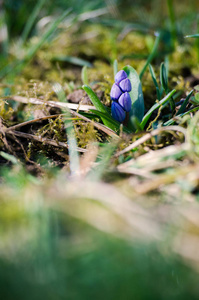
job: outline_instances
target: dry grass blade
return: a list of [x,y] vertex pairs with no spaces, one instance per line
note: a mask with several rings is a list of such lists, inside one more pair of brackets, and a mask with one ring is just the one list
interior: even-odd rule
[[[148,174],[148,172],[152,172],[153,171],[162,169],[177,165],[177,162],[175,158],[175,154],[179,156],[180,153],[185,154],[189,149],[189,143],[185,143],[181,145],[174,145],[168,146],[159,150],[151,151],[138,157],[139,158],[129,160],[126,162],[119,165],[118,168],[119,171],[125,173],[130,173],[135,174],[136,170],[142,174],[142,172]],[[171,157],[174,156],[174,158]]]
[[[92,122],[94,126],[100,130],[101,130],[107,134],[107,135],[112,136],[118,137],[118,136],[114,131],[103,125],[97,122],[93,121],[86,117],[72,110],[78,110],[87,111],[90,109],[95,109],[94,106],[84,105],[80,105],[76,104],[66,103],[55,101],[45,101],[35,98],[29,98],[18,96],[13,96],[5,99],[11,99],[16,101],[19,102],[28,104],[29,103],[37,105],[47,105],[52,107],[56,107],[64,109],[65,108],[69,109],[71,114],[88,122]],[[59,114],[62,116],[64,116],[64,114]],[[51,118],[53,117],[51,116],[50,116]]]
[[5,98],[8,100],[12,100],[23,103],[29,104],[29,103],[33,104],[42,105],[47,105],[53,107],[64,108],[78,110],[83,111],[87,111],[90,109],[95,109],[95,107],[90,105],[85,105],[69,103],[62,102],[56,101],[47,101],[35,98],[30,98],[19,96],[10,96]]
[[141,184],[137,185],[135,188],[137,193],[141,194],[145,194],[158,188],[162,185],[170,184],[174,182],[180,178],[183,178],[189,175],[190,172],[192,175],[192,180],[198,180],[199,169],[199,165],[188,165],[190,166],[186,166],[186,169],[184,166],[177,168],[173,171],[173,173],[168,174],[158,175],[153,179]]
[[162,127],[154,130],[148,133],[147,133],[139,139],[137,140],[133,143],[121,151],[115,154],[116,158],[117,157],[127,152],[132,150],[145,142],[150,139],[150,138],[159,134],[162,132],[168,131],[176,131],[180,132],[184,134],[186,140],[186,129],[182,128],[184,127],[176,126],[168,126],[166,127]]

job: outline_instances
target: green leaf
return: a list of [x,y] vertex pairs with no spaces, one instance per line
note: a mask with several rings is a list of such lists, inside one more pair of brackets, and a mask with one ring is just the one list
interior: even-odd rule
[[30,12],[30,14],[21,36],[22,36],[22,43],[23,45],[26,40],[27,40],[28,36],[31,31],[31,30],[33,27],[40,12],[42,7],[45,3],[45,0],[39,0],[36,4],[32,12]]
[[143,68],[140,73],[139,78],[140,76],[140,80],[141,80],[147,68],[147,67],[154,58],[156,56],[158,48],[161,38],[161,32],[158,32],[156,35],[156,40],[155,40],[153,48],[149,56],[148,57],[146,62]]
[[157,81],[155,73],[151,64],[149,64],[149,68],[152,79],[156,88],[157,97],[160,102],[160,91]]
[[187,105],[190,98],[193,93],[193,89],[188,95],[183,103],[178,111],[176,115],[180,115],[180,114],[184,113],[185,110]]
[[[110,117],[113,120],[110,114],[107,110],[106,108],[101,102],[97,96],[91,88],[87,85],[83,85],[82,89],[83,88],[85,90],[89,97],[91,101],[95,107],[97,111],[104,113],[104,117],[101,117],[103,124],[111,129],[115,131],[115,126],[113,126],[113,122],[111,121],[110,121]],[[95,113],[96,114],[97,114],[96,110]],[[105,117],[106,115],[106,119]],[[109,118],[107,118],[108,116]]]
[[19,163],[16,157],[12,155],[2,151],[0,151],[0,156],[1,156],[5,159],[13,163],[14,164],[18,164]]
[[125,66],[123,69],[127,74],[132,86],[132,89],[130,93],[129,92],[132,102],[132,106],[131,110],[129,114],[129,122],[128,127],[133,130],[135,131],[136,129],[131,119],[135,117],[141,122],[144,114],[144,101],[141,83],[140,79],[137,73],[133,67],[129,66]]
[[89,62],[83,59],[77,57],[71,56],[56,56],[52,57],[53,62],[54,61],[67,62],[75,65],[82,66],[92,67],[92,64]]
[[113,64],[114,76],[114,78],[117,73],[118,71],[118,63],[116,59],[115,59]]
[[[69,155],[70,168],[71,174],[75,175],[76,174],[78,173],[80,167],[79,156],[77,149],[78,147],[76,138],[75,133],[75,131],[72,120],[71,119],[71,115],[68,109],[67,108],[64,112],[67,117],[64,122],[66,126],[67,139]],[[62,87],[59,83],[55,83],[53,87],[54,90],[57,95],[60,102],[65,102],[66,100],[66,96],[64,91]]]
[[88,85],[88,77],[87,66],[85,66],[82,68],[81,77],[82,81],[84,85]]
[[148,120],[153,112],[154,111],[161,106],[167,102],[173,95],[176,91],[175,89],[173,90],[168,94],[160,101],[152,106],[150,109],[144,116],[141,123],[141,128],[142,126],[143,130]]
[[162,86],[166,93],[168,92],[168,81],[166,68],[164,62],[162,62],[160,68],[160,81]]
[[199,38],[199,33],[198,34],[188,35],[184,37],[186,38]]
[[[100,117],[106,127],[105,123],[105,122],[109,123],[109,126],[106,126],[108,127],[118,133],[119,133],[120,129],[120,127],[121,123],[120,123],[114,119],[113,120],[112,116],[105,113],[101,112],[97,110],[94,110],[90,109],[91,112],[96,115]],[[123,131],[130,134],[131,133],[133,132],[130,130],[125,126],[123,126]]]

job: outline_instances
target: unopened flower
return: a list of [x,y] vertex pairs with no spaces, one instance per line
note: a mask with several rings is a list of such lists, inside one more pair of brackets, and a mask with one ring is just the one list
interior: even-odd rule
[[114,83],[111,90],[110,95],[112,100],[117,101],[121,95],[122,93],[122,92],[119,86],[115,83]]
[[129,79],[127,78],[123,80],[119,83],[119,86],[123,92],[130,92],[132,88],[131,87],[131,83]]
[[121,105],[114,101],[113,103],[112,101],[111,109],[112,117],[116,120],[121,123],[123,122],[126,116],[126,112],[124,110],[121,106]]
[[131,98],[128,92],[130,92],[132,88],[130,80],[128,78],[127,74],[124,70],[120,70],[115,76],[115,82],[112,87],[111,90],[110,94],[111,98],[113,101],[111,106],[111,110],[112,116],[115,120],[119,121],[120,123],[123,122],[126,116],[126,112],[129,112],[131,109]]
[[120,97],[119,96],[118,102],[125,111],[128,112],[131,110],[131,100],[130,96],[128,92],[123,93]]
[[120,70],[115,76],[115,82],[118,84],[123,80],[127,78],[127,75],[125,71],[124,70]]

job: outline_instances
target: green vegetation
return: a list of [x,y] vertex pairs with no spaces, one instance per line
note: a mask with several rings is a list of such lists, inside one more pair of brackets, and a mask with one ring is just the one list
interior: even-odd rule
[[[78,1],[11,0],[0,3],[0,93],[0,295],[4,300],[23,299],[126,299],[199,299],[199,262],[198,251],[199,229],[199,76],[198,1],[176,0],[161,1],[151,0]],[[132,108],[123,125],[112,118],[110,92],[116,72],[125,69],[132,86],[131,96]]]

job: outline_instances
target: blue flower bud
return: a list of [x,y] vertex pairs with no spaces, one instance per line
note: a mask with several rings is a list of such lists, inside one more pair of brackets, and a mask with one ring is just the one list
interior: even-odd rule
[[112,102],[111,109],[112,117],[116,120],[121,123],[123,122],[126,116],[126,113],[120,105],[116,102]]
[[122,92],[118,85],[114,83],[111,89],[110,95],[112,100],[113,100],[117,101],[120,96],[121,96]]
[[132,89],[130,80],[127,78],[123,80],[119,83],[119,86],[123,92],[130,92],[131,90]]
[[122,94],[118,100],[118,102],[125,111],[128,112],[131,110],[131,100],[130,96],[128,92],[126,92]]
[[125,71],[124,70],[120,70],[115,76],[115,82],[119,84],[123,79],[127,78],[127,75]]

